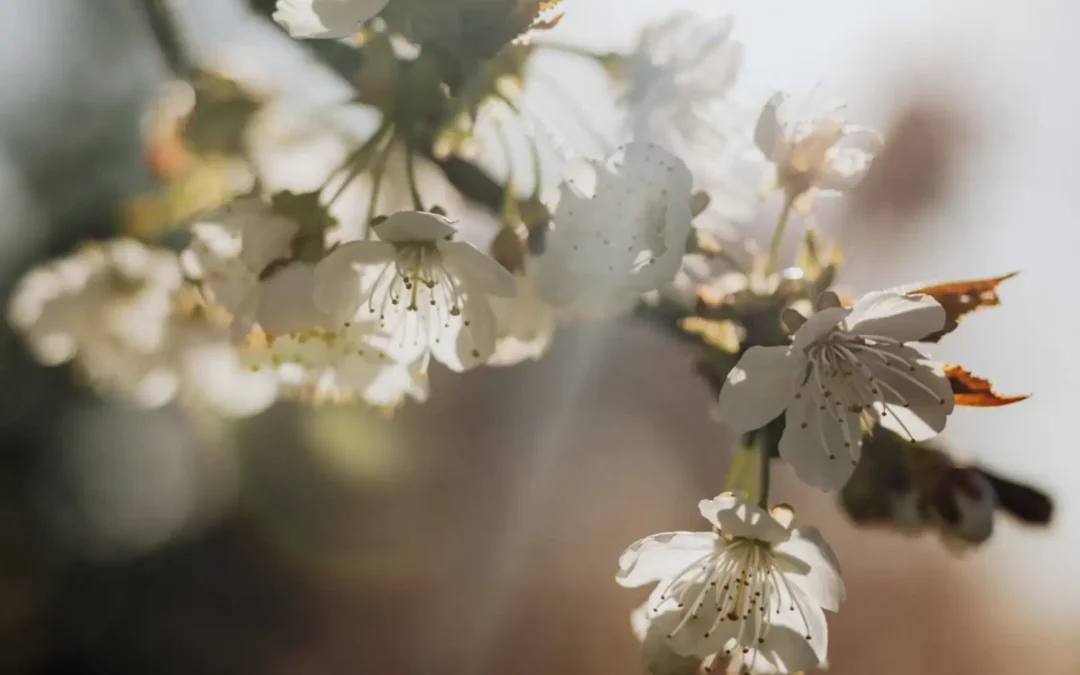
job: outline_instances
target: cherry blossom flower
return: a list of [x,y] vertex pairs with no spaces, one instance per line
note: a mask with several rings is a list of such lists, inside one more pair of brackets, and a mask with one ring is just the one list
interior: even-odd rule
[[446,218],[430,213],[407,211],[389,217],[374,229],[381,241],[356,241],[342,244],[324,258],[316,271],[315,301],[321,310],[360,323],[376,320],[380,331],[389,336],[388,346],[400,362],[410,362],[431,355],[452,370],[461,371],[485,362],[495,350],[496,326],[488,296],[513,297],[518,290],[513,275],[469,243],[452,240],[455,232]]
[[778,451],[804,482],[829,491],[840,489],[850,476],[860,456],[863,438],[862,415],[877,416],[882,424],[915,441],[927,440],[942,430],[955,403],[951,387],[941,368],[927,361],[922,353],[907,345],[940,330],[946,319],[944,308],[930,296],[900,294],[884,291],[867,294],[850,308],[841,307],[833,295],[832,306],[820,309],[796,330],[791,346],[751,347],[730,372],[719,396],[719,414],[732,428],[741,433],[757,429],[786,411],[786,427]]
[[[642,294],[657,289],[671,281],[678,272],[690,231],[692,176],[684,163],[665,149],[648,143],[634,141],[605,164],[591,160],[578,167],[582,176],[564,181],[552,229],[546,234],[545,251],[531,260],[528,272],[535,282],[538,296],[568,317],[599,318],[614,316],[631,309]],[[585,183],[594,177],[591,191]]]
[[72,255],[32,270],[19,282],[9,309],[9,321],[24,333],[37,360],[48,366],[73,361],[94,387],[102,392],[120,394],[139,406],[158,407],[174,400],[229,416],[247,416],[263,410],[276,399],[276,382],[243,370],[223,330],[178,309],[185,292],[178,257],[170,251],[150,248],[133,240],[119,239],[86,246]]
[[676,655],[701,657],[709,667],[716,657],[741,658],[744,668],[755,673],[793,673],[823,664],[829,644],[824,610],[837,612],[845,594],[836,557],[814,527],[794,527],[791,509],[780,506],[767,511],[727,493],[699,503],[700,513],[717,529],[712,532],[670,532],[649,536],[632,544],[621,556],[616,581],[627,588],[658,583],[649,600],[649,631],[664,630],[664,639],[645,646],[656,650],[669,649]]
[[271,18],[286,29],[292,37],[301,39],[312,38],[341,38],[349,36],[356,31],[361,23],[377,15],[388,4],[388,0],[277,0],[276,8]]
[[811,211],[817,190],[847,190],[857,184],[868,170],[874,154],[881,148],[881,135],[871,130],[846,124],[838,118],[836,108],[813,119],[798,119],[791,100],[782,92],[772,96],[762,109],[755,128],[754,137],[757,147],[773,165],[766,188],[779,188],[793,204],[797,212],[806,214]]
[[170,402],[176,391],[176,382],[163,355],[168,336],[168,324],[172,309],[171,298],[183,281],[175,254],[151,249],[129,238],[87,245],[72,255],[29,271],[14,290],[8,314],[12,325],[23,332],[36,359],[49,367],[73,361],[97,389],[123,393],[139,405],[154,407]]
[[681,13],[645,28],[634,51],[616,62],[617,74],[622,76],[623,90],[621,98],[631,114],[629,121],[634,139],[651,141],[680,153],[696,157],[713,153],[701,152],[701,143],[715,151],[723,144],[723,134],[718,131],[726,117],[717,108],[723,104],[736,77],[742,60],[742,46],[729,38],[735,21],[730,15],[713,18],[698,16],[692,13]]
[[[361,399],[380,408],[398,405],[407,397],[422,401],[427,399],[426,360],[415,354],[399,354],[375,321],[350,321],[353,316],[322,311],[315,301],[317,261],[294,259],[298,251],[304,248],[305,237],[300,224],[275,212],[270,205],[255,197],[235,201],[192,227],[193,240],[184,257],[188,274],[201,281],[205,296],[232,314],[232,334],[240,349],[242,363],[251,372],[274,373],[287,395],[314,402],[341,402]],[[320,240],[310,246],[318,255]]]

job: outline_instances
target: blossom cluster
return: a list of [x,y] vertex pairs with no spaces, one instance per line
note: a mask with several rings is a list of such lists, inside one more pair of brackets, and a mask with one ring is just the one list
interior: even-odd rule
[[[517,2],[497,46],[454,43],[429,16],[401,19],[411,6],[396,0],[278,0],[273,17],[295,39],[342,39],[362,53],[357,97],[381,122],[357,148],[341,148],[342,165],[296,191],[284,188],[255,160],[260,113],[274,104],[234,83],[229,101],[248,110],[239,141],[206,153],[199,136],[200,106],[215,106],[214,93],[204,92],[151,143],[157,158],[165,147],[191,166],[223,153],[246,168],[253,179],[210,208],[194,208],[179,224],[185,243],[171,248],[150,236],[93,243],[27,273],[10,300],[8,316],[41,364],[71,363],[96,390],[144,406],[179,405],[229,416],[255,415],[282,397],[306,403],[362,402],[383,409],[429,399],[432,361],[453,372],[540,359],[561,325],[631,316],[658,317],[671,332],[700,338],[703,375],[716,390],[715,414],[759,462],[749,481],[734,469],[722,495],[698,503],[712,530],[646,535],[621,555],[615,581],[628,587],[656,584],[647,601],[631,615],[646,669],[655,675],[726,667],[731,672],[794,673],[825,665],[829,646],[825,612],[838,612],[846,594],[837,557],[816,528],[796,524],[793,508],[772,501],[769,477],[774,461],[787,462],[802,482],[828,492],[841,492],[852,516],[913,532],[936,526],[952,543],[975,544],[989,538],[1003,480],[918,444],[941,433],[956,405],[994,406],[1017,402],[961,368],[932,361],[926,351],[971,311],[998,303],[995,287],[1006,278],[897,287],[850,299],[835,283],[838,257],[829,253],[811,218],[820,197],[839,198],[868,174],[882,135],[844,121],[840,107],[809,111],[784,92],[771,96],[748,118],[731,99],[742,54],[729,17],[707,22],[685,14],[647,28],[633,54],[587,54],[608,68],[627,119],[618,149],[605,158],[576,153],[507,98],[506,79],[525,82],[524,62],[545,43],[532,35],[552,25],[553,2]],[[549,191],[537,160],[532,195],[519,196],[511,158],[501,177],[474,162],[474,146],[494,143],[481,132],[488,114],[515,115],[536,158],[543,146],[558,157],[560,180]],[[717,233],[777,206],[775,230],[767,246]],[[933,485],[917,484],[928,472],[906,471],[911,487],[901,495],[887,489],[891,476],[925,457],[935,457]],[[793,264],[784,265],[789,224],[801,219],[807,227]],[[755,185],[742,189],[729,159],[753,155]],[[444,203],[419,176],[423,170],[442,174],[455,196]],[[365,201],[361,210],[342,210],[342,196],[360,185]],[[879,447],[888,433],[907,446],[890,454]],[[875,495],[873,514],[864,514],[857,495]]]

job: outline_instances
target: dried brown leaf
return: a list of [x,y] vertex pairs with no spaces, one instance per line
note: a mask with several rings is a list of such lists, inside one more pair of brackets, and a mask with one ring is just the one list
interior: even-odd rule
[[1007,396],[994,391],[992,383],[988,380],[973,375],[962,367],[954,365],[946,365],[945,371],[955,396],[956,405],[979,407],[995,407],[1007,405],[1027,399],[1029,395],[1019,395]]
[[936,342],[956,329],[961,319],[966,315],[981,308],[1000,305],[1000,300],[996,289],[1004,281],[1016,276],[1016,272],[997,277],[984,279],[950,282],[922,287],[908,291],[908,294],[923,294],[930,295],[942,305],[946,312],[946,322],[943,329],[928,336],[921,341]]

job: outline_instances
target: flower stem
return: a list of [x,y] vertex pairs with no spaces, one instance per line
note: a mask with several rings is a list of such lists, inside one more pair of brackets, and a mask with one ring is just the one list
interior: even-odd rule
[[347,156],[342,165],[331,173],[318,191],[323,192],[335,178],[348,168],[349,172],[331,198],[327,202],[328,206],[336,202],[355,178],[367,168],[372,154],[378,147],[387,133],[391,131],[393,125],[385,121],[361,146]]
[[408,156],[406,162],[407,182],[413,206],[416,211],[424,211],[423,201],[419,189],[416,172],[417,154],[413,145],[410,141],[407,151]]
[[765,265],[765,275],[768,276],[774,271],[776,261],[779,255],[779,250],[782,244],[794,202],[794,197],[790,196],[786,196],[782,210],[780,214],[771,239]]
[[758,476],[757,502],[760,507],[764,509],[768,509],[769,496],[771,477],[771,459],[767,448],[763,447],[763,444],[759,443],[757,449],[759,465]]
[[372,222],[375,217],[386,167],[393,149],[394,141],[394,136],[391,132],[384,146],[378,150],[372,168],[371,178],[372,186],[363,239],[368,241],[372,233]]

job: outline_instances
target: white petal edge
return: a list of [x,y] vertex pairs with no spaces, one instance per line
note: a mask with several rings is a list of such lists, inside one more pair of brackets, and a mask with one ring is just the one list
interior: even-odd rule
[[361,299],[360,294],[360,277],[361,269],[364,265],[391,264],[395,253],[393,245],[385,242],[367,241],[356,241],[340,245],[323,258],[316,267],[313,295],[313,301],[320,310],[336,316],[351,316],[356,310]]
[[719,395],[718,410],[721,417],[733,430],[742,433],[762,427],[781,414],[789,403],[794,392],[795,376],[805,362],[801,355],[790,353],[789,348],[781,346],[767,347],[756,346],[747,351],[729,373]]
[[848,332],[859,335],[875,335],[887,337],[903,342],[919,341],[944,327],[946,320],[946,313],[943,307],[930,295],[907,295],[886,291],[881,291],[868,294],[855,303],[847,319]]
[[817,528],[811,527],[800,527],[793,530],[789,539],[774,546],[777,567],[786,573],[788,578],[799,585],[811,600],[826,610],[836,612],[845,598],[845,587],[841,577],[839,563],[831,547],[825,542]]
[[403,211],[392,215],[374,228],[376,235],[385,242],[400,243],[419,243],[443,240],[455,234],[455,230],[450,224],[449,220],[436,214],[416,211]]
[[789,536],[789,531],[765,510],[754,504],[725,495],[715,499],[699,501],[699,510],[704,517],[726,535],[753,539],[773,544],[786,540]]
[[469,283],[470,287],[490,295],[507,298],[514,297],[519,293],[514,276],[499,263],[468,242],[440,242],[439,249],[445,264]]
[[634,543],[620,556],[616,582],[623,587],[637,587],[673,577],[707,555],[711,555],[720,539],[714,532],[668,532],[653,535],[642,539]]

